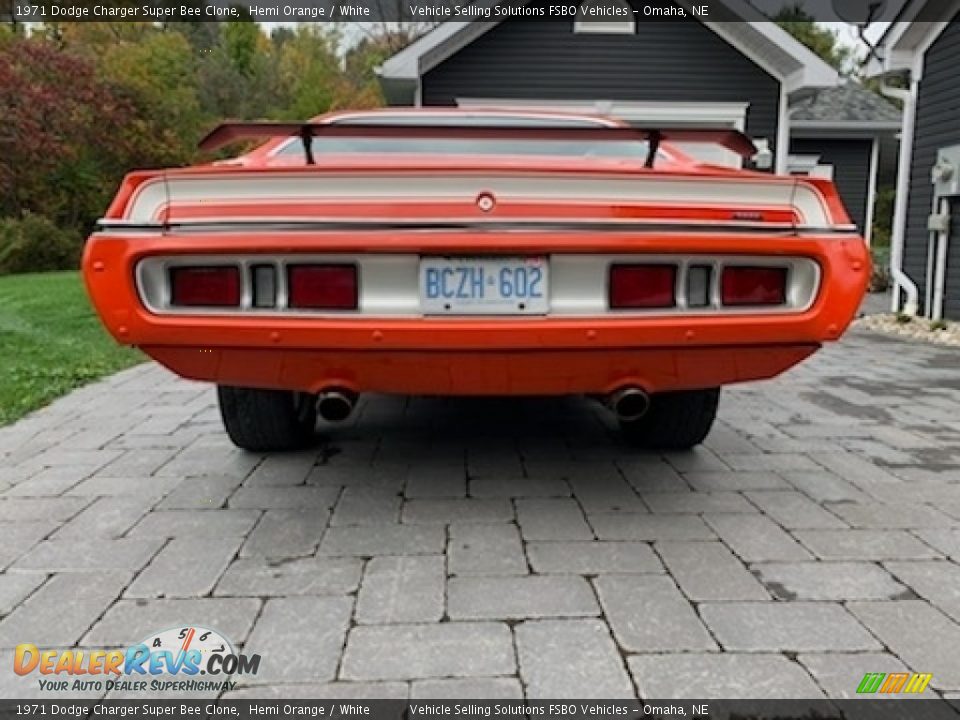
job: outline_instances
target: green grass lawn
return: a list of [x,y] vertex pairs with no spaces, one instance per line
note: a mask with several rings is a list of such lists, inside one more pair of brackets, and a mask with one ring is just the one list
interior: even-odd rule
[[101,377],[143,361],[145,357],[135,350],[117,345],[102,327],[89,302],[79,272],[59,272],[0,277],[0,425],[7,424],[75,388]]

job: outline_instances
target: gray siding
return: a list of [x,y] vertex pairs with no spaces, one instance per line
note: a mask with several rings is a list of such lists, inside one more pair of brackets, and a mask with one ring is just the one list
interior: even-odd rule
[[[913,152],[904,262],[905,271],[919,284],[921,303],[925,296],[928,241],[927,218],[932,208],[932,188],[930,174],[938,147],[960,143],[960,34],[959,13],[926,52],[924,73],[920,84]],[[948,264],[948,272],[944,313],[947,318],[960,320],[960,230],[954,220]],[[954,201],[953,213],[960,213],[960,203]]]
[[506,20],[422,76],[422,104],[427,105],[454,105],[457,97],[548,99],[749,102],[747,132],[754,137],[768,138],[772,149],[776,139],[779,93],[779,82],[706,27],[695,21],[638,21],[636,35],[572,33],[572,22],[554,21]]
[[791,142],[790,152],[796,154],[820,154],[820,162],[834,166],[834,181],[851,218],[862,232],[864,228],[872,143],[872,139],[834,139],[794,138]]
[[951,203],[950,243],[948,247],[947,264],[947,272],[944,307],[944,317],[955,320],[960,320],[960,199],[954,198]]

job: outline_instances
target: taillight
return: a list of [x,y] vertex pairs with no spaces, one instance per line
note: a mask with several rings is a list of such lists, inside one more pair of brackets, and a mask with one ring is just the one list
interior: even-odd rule
[[611,266],[609,278],[609,302],[611,308],[667,308],[675,306],[675,298],[677,269],[675,265],[665,264],[620,264]]
[[721,279],[721,296],[722,304],[728,306],[760,306],[785,304],[786,300],[787,268],[779,267],[747,266],[728,266],[723,269]]
[[288,266],[288,306],[292,308],[307,309],[356,309],[358,305],[357,270],[355,265],[349,264],[314,264]]
[[175,306],[196,307],[238,307],[241,301],[241,285],[239,268],[235,266],[186,266],[170,268],[171,304]]

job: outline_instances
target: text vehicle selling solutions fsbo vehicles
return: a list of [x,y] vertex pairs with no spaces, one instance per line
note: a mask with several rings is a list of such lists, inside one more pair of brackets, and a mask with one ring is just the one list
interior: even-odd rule
[[294,448],[311,439],[318,413],[327,420],[345,419],[362,392],[440,395],[589,395],[602,399],[618,417],[626,440],[640,446],[682,448],[701,443],[713,423],[722,384],[774,377],[840,336],[855,315],[869,276],[869,255],[830,181],[698,164],[676,146],[707,141],[749,158],[755,148],[739,132],[630,128],[607,118],[511,111],[391,110],[333,114],[305,123],[227,123],[212,131],[201,145],[208,149],[258,138],[267,142],[240,157],[195,167],[130,173],[84,250],[83,275],[97,311],[117,341],[135,346],[183,377],[216,382],[225,429],[238,446],[258,451]]

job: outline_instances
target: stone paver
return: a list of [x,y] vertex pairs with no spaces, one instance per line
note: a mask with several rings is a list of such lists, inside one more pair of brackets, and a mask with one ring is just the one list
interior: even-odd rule
[[700,517],[694,515],[616,514],[598,514],[588,517],[600,540],[639,541],[645,542],[679,540],[711,540],[717,537]]
[[600,614],[596,599],[586,580],[577,576],[540,575],[516,577],[452,577],[448,583],[448,614],[454,619],[502,619],[589,616]]
[[[622,660],[605,623],[598,620],[584,619],[580,620],[537,620],[524,622],[515,629],[521,677],[526,687],[528,699],[599,699],[632,698],[635,694]],[[569,664],[570,657],[578,657],[578,662]],[[557,667],[567,667],[566,672],[557,672]]]
[[256,683],[283,682],[325,682],[333,680],[339,663],[345,635],[350,622],[353,600],[346,597],[291,597],[269,599],[244,646],[245,653],[259,653],[263,659],[261,667],[256,676]]
[[442,555],[404,557],[384,557],[371,559],[366,566],[357,600],[355,618],[358,623],[367,624],[433,622],[440,620],[444,613],[445,559]]
[[429,554],[442,552],[445,541],[445,529],[441,526],[417,526],[394,524],[385,525],[335,528],[328,529],[323,538],[318,551],[320,555],[343,556],[359,556]]
[[606,573],[663,573],[663,567],[647,543],[635,542],[532,542],[527,545],[527,551],[533,571],[539,573],[594,575]]
[[[147,363],[72,393],[0,432],[0,665],[8,665],[12,644],[30,642],[97,647],[125,646],[185,621],[214,628],[264,657],[260,676],[245,678],[229,697],[455,699],[594,697],[848,697],[864,672],[932,672],[931,695],[960,696],[960,406],[960,370],[954,349],[894,341],[855,331],[779,379],[725,388],[716,426],[704,445],[688,452],[638,452],[620,444],[611,417],[595,403],[581,399],[460,399],[364,396],[350,422],[322,426],[315,445],[299,452],[268,455],[238,451],[221,431],[213,388],[183,380]],[[0,672],[0,695],[30,697],[37,688],[18,686]]]
[[903,530],[875,530],[854,529],[850,530],[800,530],[795,533],[796,537],[819,558],[826,560],[864,560],[873,561],[911,559],[926,559],[939,557],[940,553]]
[[520,526],[523,537],[526,541],[547,540],[555,541],[572,540],[593,540],[594,536],[584,517],[582,509],[573,499],[558,498],[554,499],[516,499],[517,521]]
[[197,623],[218,630],[234,643],[243,643],[261,610],[261,600],[249,598],[192,598],[190,599],[120,600],[109,608],[103,616],[81,640],[81,645],[101,647],[124,646],[138,642],[151,632],[176,626],[188,618],[195,618]]
[[16,523],[0,522],[0,537],[4,538],[0,546],[0,570],[5,568],[24,555],[57,528],[57,523],[53,521],[35,521]]
[[354,525],[371,525],[398,522],[402,499],[395,493],[388,490],[359,486],[345,488],[339,499],[335,508],[330,522],[331,526]]
[[[866,673],[881,672],[887,673],[908,671],[907,667],[895,656],[885,653],[849,653],[807,654],[799,654],[797,659],[810,673],[826,693],[828,697],[841,699],[846,698],[857,698],[856,690]],[[935,697],[933,689],[928,687],[921,697]]]
[[701,615],[724,648],[733,652],[783,651],[794,652],[878,650],[882,647],[841,605],[828,603],[799,602],[789,603],[770,602],[766,603],[709,603],[701,606]]
[[805,528],[845,529],[848,525],[833,514],[799,492],[783,491],[759,491],[746,493],[748,498],[768,516],[783,527],[791,530]]
[[411,686],[410,700],[523,700],[523,691],[520,681],[514,678],[466,678],[460,679],[453,678],[449,679],[425,680],[414,681]]
[[265,511],[256,526],[248,536],[240,552],[242,557],[261,556],[272,558],[300,557],[312,555],[315,551],[325,530],[329,513],[324,508],[314,509],[274,509]]
[[747,699],[816,698],[823,697],[823,693],[801,666],[781,655],[769,654],[728,654],[638,655],[629,658],[628,663],[642,698],[662,700],[671,699]]
[[244,597],[344,594],[354,592],[359,586],[363,562],[358,558],[320,558],[289,559],[280,561],[261,558],[239,558],[232,563],[220,579],[213,593],[219,596],[233,596]]
[[413,499],[404,504],[402,519],[404,523],[417,524],[438,524],[443,525],[456,522],[469,523],[484,523],[507,522],[513,520],[513,509],[508,499],[482,499],[464,498],[450,499],[443,498],[439,499]]
[[0,616],[7,615],[45,582],[48,576],[42,573],[16,573],[14,574],[0,574]]
[[52,578],[0,622],[0,648],[10,648],[25,642],[30,642],[40,647],[68,647],[77,642],[97,619],[120,595],[124,586],[130,579],[130,573],[117,570],[99,572],[58,574]]
[[941,690],[960,690],[960,655],[955,651],[960,644],[960,627],[941,612],[922,599],[893,602],[853,602],[848,604],[849,610],[915,672],[931,672],[934,676],[930,685]]
[[933,561],[929,562],[884,562],[884,567],[898,579],[921,597],[927,600],[960,623],[960,566],[954,563],[945,561]]
[[602,607],[619,645],[629,652],[661,652],[669,650],[715,650],[716,645],[695,612],[670,578],[659,576],[610,576],[600,576],[595,582]]
[[706,516],[707,523],[739,557],[748,562],[771,560],[793,561],[811,559],[810,554],[805,550],[782,528],[773,520],[765,516],[750,515],[711,514]]
[[149,511],[153,503],[152,499],[136,496],[100,497],[59,529],[51,538],[58,540],[82,540],[91,536],[101,536],[107,538],[116,538],[123,535]]
[[894,598],[905,592],[906,588],[880,567],[872,563],[858,562],[806,562],[802,563],[759,563],[752,566],[753,572],[779,600],[812,600],[887,599]]
[[348,637],[340,675],[346,680],[378,680],[511,675],[517,670],[510,630],[506,624],[489,622],[451,623],[444,624],[367,626],[352,628]]
[[147,514],[127,533],[128,537],[148,536],[201,538],[212,537],[246,537],[257,523],[260,513],[255,510],[230,510],[223,509],[204,512],[187,510],[154,511]]
[[450,538],[447,553],[449,574],[454,575],[524,575],[528,573],[528,566],[518,528],[511,524],[490,524],[456,523],[449,526]]
[[189,538],[179,537],[171,540],[136,578],[124,593],[125,597],[139,598],[162,597],[202,597],[210,592],[239,548],[241,539],[236,537],[208,538],[201,543]]
[[716,542],[665,542],[656,544],[656,548],[666,567],[685,595],[694,601],[751,600],[766,600],[771,597],[761,584],[749,573],[735,556],[723,544]]
[[61,572],[118,569],[134,571],[144,567],[161,548],[165,542],[163,538],[108,539],[88,537],[83,539],[66,539],[48,540],[41,542],[14,564],[14,569],[35,570],[44,570],[52,572]]

